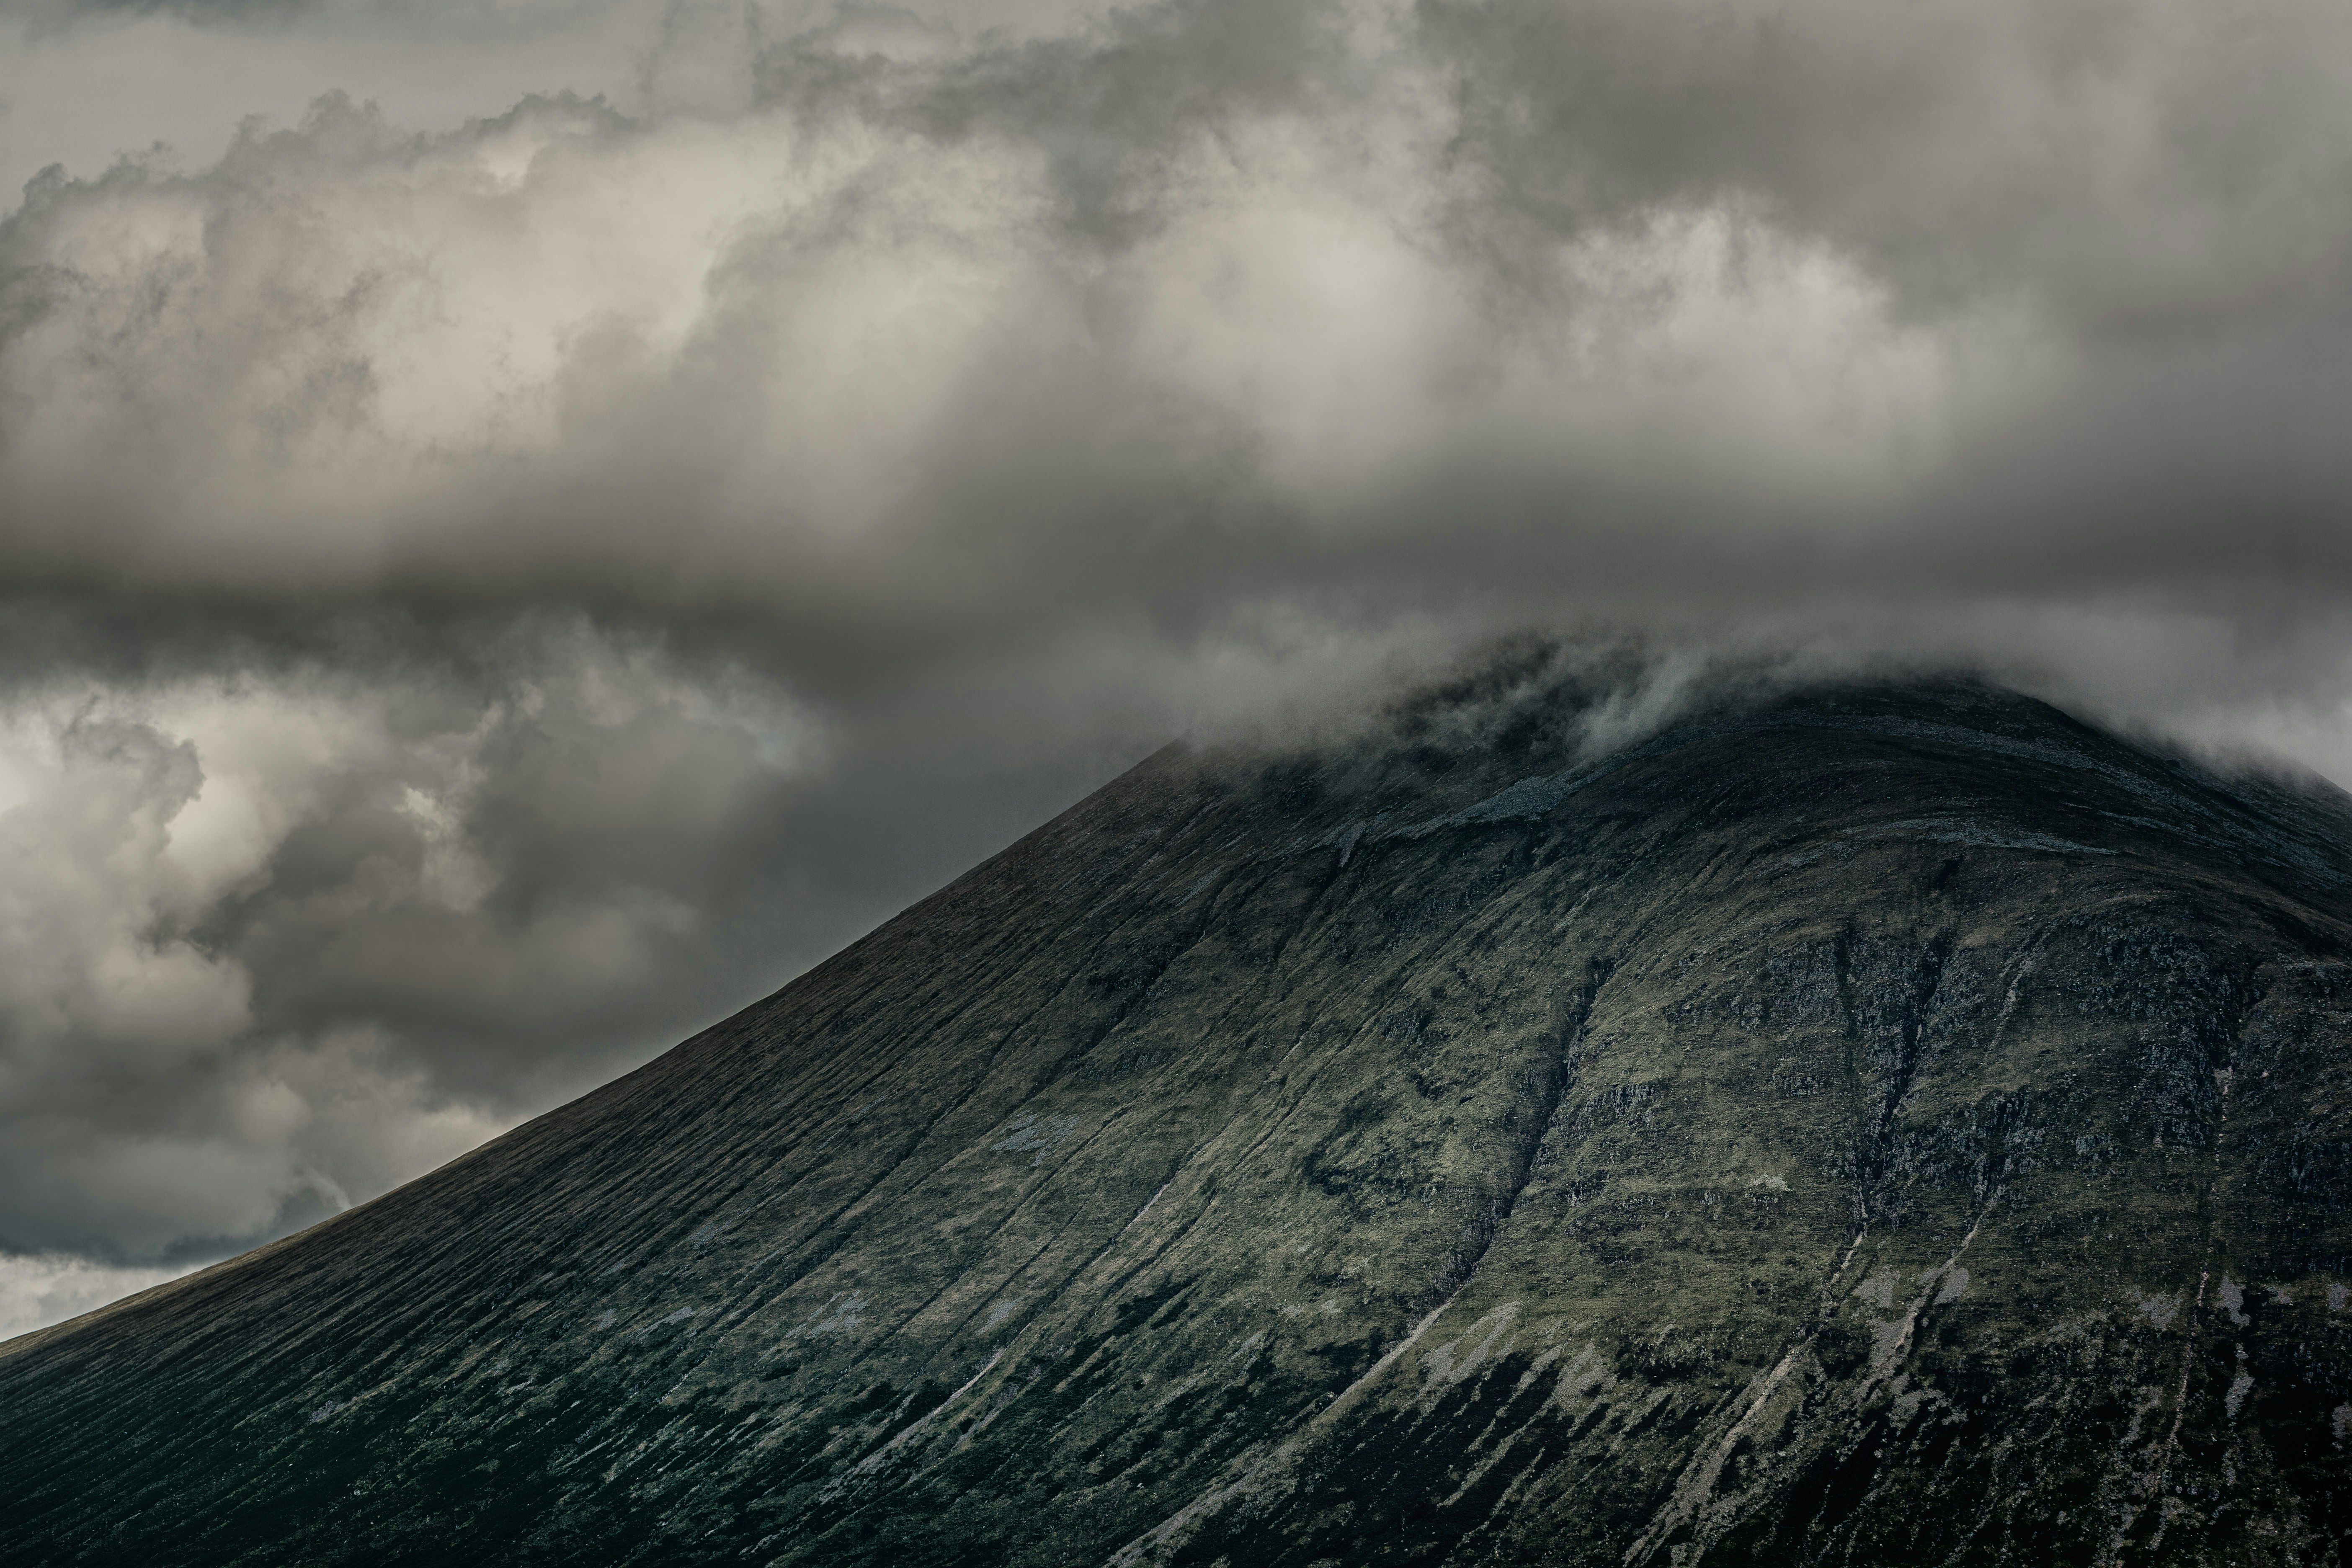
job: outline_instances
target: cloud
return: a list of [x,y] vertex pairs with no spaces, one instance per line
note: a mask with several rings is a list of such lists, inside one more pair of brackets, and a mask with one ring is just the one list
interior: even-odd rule
[[2280,3],[2226,30],[2207,9],[2144,3],[2060,26],[2032,8],[1433,5],[1415,9],[1198,0],[1126,13],[1067,37],[948,50],[905,42],[949,36],[913,14],[856,11],[778,38],[749,10],[673,12],[647,64],[649,83],[719,26],[735,83],[638,113],[557,95],[433,135],[331,94],[291,130],[247,129],[213,168],[43,177],[0,235],[8,304],[0,379],[11,568],[17,581],[82,590],[597,602],[660,621],[717,614],[765,618],[787,659],[943,658],[1123,613],[1196,614],[1245,585],[1413,593],[1433,574],[1475,588],[1507,574],[1545,599],[1864,588],[2191,587],[2245,541],[2214,509],[2253,508],[2279,561],[2340,577],[2341,447],[2313,411],[2341,386],[2344,97],[2314,61],[2343,58],[2333,10]]
[[608,597],[658,615],[749,605],[961,646],[1084,604],[1202,592],[1234,570],[1385,577],[1381,547],[1424,532],[1388,500],[1489,476],[1453,523],[1498,549],[1527,530],[1588,531],[1550,510],[1657,513],[1745,497],[1738,521],[1881,500],[1952,403],[1953,345],[1889,320],[1882,287],[1817,240],[1717,206],[1665,207],[1557,242],[1546,263],[1576,303],[1530,334],[1460,244],[1444,152],[1457,130],[1436,71],[1409,37],[1350,42],[1327,7],[1290,5],[1148,12],[1087,38],[909,64],[788,41],[762,58],[760,100],[738,113],[631,119],[596,102],[540,99],[449,135],[415,138],[342,98],[322,99],[295,131],[245,133],[216,168],[183,177],[123,164],[97,181],[38,183],[0,241],[15,287],[0,386],[19,573],[72,584]]
[[688,678],[656,653],[562,624],[476,650],[480,663],[350,674],[291,668],[109,683],[65,679],[16,695],[0,741],[0,1241],[15,1251],[79,1251],[131,1263],[247,1241],[374,1191],[470,1146],[548,1095],[699,1020],[703,987],[725,973],[709,928],[753,902],[784,793],[820,756],[819,728],[761,682],[706,668]]
[[1853,256],[1915,310],[1932,311],[1992,293],[2021,293],[2063,322],[2100,333],[2162,331],[2281,300],[2336,299],[2352,214],[2324,195],[2347,171],[2341,58],[2352,24],[2337,7],[2286,0],[2227,13],[2168,0],[2060,10],[2022,4],[1702,5],[1602,0],[1565,7],[1516,0],[1446,0],[1423,10],[1433,46],[1478,92],[1465,102],[1462,132],[1486,209],[1538,236],[1664,204],[1738,198]]
[[97,1265],[66,1254],[0,1259],[0,1340],[68,1319],[134,1292],[167,1281],[191,1270],[187,1268],[123,1268]]
[[770,985],[1181,729],[1276,740],[1328,731],[1515,627],[1634,629],[1662,652],[1596,710],[1594,737],[1633,732],[1738,659],[1793,671],[1963,662],[2219,751],[2269,744],[2352,778],[2345,458],[2349,21],[2322,4],[2033,5],[1165,0],[1147,5],[545,5],[479,14],[418,4],[7,14],[65,81],[118,79],[187,50],[306,86],[307,108],[187,99],[177,154],[22,83],[10,137],[107,152],[37,175],[0,228],[0,783],[13,880],[0,919],[32,933],[0,963],[0,1247],[142,1266],[235,1244],[373,1192]]

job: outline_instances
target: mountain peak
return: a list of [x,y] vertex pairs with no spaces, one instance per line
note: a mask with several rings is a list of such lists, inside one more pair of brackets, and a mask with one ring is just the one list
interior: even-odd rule
[[407,1186],[291,1238],[0,1350],[0,1545],[14,1562],[289,1563],[525,1559],[888,1563],[2080,1561],[2322,1561],[2352,1521],[2347,1184],[2352,1176],[2348,814],[2336,798],[2213,774],[1995,688],[1948,683],[1835,687],[1717,706],[1605,746],[1590,708],[1555,694],[1456,693],[1402,714],[1391,731],[1289,755],[1166,751],[782,991],[630,1075]]

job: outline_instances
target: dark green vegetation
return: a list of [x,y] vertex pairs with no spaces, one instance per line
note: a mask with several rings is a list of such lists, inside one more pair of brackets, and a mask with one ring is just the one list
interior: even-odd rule
[[2210,777],[2009,695],[1941,688],[1822,692],[1699,718],[1610,757],[1580,761],[1572,703],[1457,692],[1403,717],[1393,735],[1274,763],[1157,758],[794,984],[632,1075],[398,1192],[288,1241],[0,1351],[0,1561],[42,1563],[2345,1563],[2352,1521],[2352,817],[2336,798]]

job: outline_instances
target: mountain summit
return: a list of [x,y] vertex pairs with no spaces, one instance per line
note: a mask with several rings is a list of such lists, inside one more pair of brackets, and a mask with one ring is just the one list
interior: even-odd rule
[[1908,685],[1823,689],[1710,713],[1595,756],[1567,698],[1509,703],[1465,688],[1407,711],[1393,732],[1276,761],[1164,752],[791,985],[631,1074],[373,1203],[205,1272],[0,1348],[0,1558],[9,1563],[1039,1564],[2343,1563],[2352,1552],[2352,819],[2341,798],[2210,773],[1999,690]]

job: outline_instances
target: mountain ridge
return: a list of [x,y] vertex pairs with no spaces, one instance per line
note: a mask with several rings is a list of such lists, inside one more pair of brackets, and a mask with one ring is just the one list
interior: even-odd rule
[[20,1500],[0,1539],[18,1561],[428,1561],[460,1538],[480,1560],[1069,1563],[1963,1561],[2342,1561],[2351,1512],[2352,1312],[2352,1077],[2338,1064],[2352,991],[2346,803],[2154,754],[2011,693],[1944,684],[1832,688],[1722,705],[1601,757],[1589,754],[1586,693],[1440,693],[1389,732],[1276,759],[1162,752],[795,982],[619,1080],[310,1231],[0,1349],[0,1488]]

